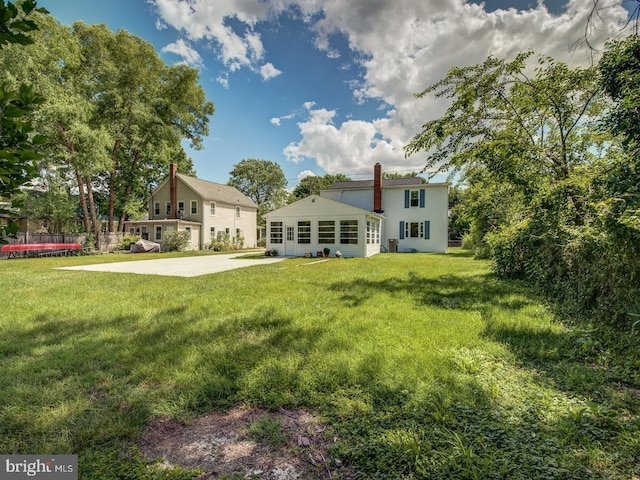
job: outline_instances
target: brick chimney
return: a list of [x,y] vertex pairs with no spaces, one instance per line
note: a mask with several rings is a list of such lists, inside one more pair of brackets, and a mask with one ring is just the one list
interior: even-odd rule
[[373,210],[377,213],[382,213],[382,168],[380,163],[376,163],[374,167],[374,206]]
[[170,207],[171,211],[170,214],[171,218],[178,218],[177,205],[177,181],[176,177],[177,171],[177,164],[171,162],[170,167],[170,174],[169,178],[170,186]]

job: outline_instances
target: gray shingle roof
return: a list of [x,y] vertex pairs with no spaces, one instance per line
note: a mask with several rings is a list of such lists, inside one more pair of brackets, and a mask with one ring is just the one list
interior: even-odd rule
[[242,193],[234,187],[226,185],[199,179],[194,177],[187,176],[183,174],[177,173],[177,177],[191,188],[205,200],[210,200],[230,204],[254,208],[258,208],[254,201]]
[[[337,182],[333,183],[329,189],[336,189],[340,190],[349,189],[355,189],[374,188],[374,179],[371,180]],[[421,185],[424,181],[419,177],[409,177],[405,178],[382,179],[382,187],[405,186]]]

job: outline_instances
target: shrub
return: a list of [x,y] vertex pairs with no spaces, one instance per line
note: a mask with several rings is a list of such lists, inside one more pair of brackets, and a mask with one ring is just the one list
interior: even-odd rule
[[[136,235],[124,235],[121,241],[117,246],[117,250],[129,250],[131,243],[134,243],[140,239],[140,237]],[[87,237],[86,243],[89,244],[89,238]],[[92,243],[94,243],[93,240]]]
[[181,251],[185,250],[189,242],[190,236],[190,232],[186,231],[170,231],[165,233],[163,241],[163,250],[168,252],[171,251]]

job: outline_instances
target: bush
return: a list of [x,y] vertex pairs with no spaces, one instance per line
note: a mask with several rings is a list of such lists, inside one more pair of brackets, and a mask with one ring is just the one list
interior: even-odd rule
[[266,247],[266,239],[264,236],[257,241],[257,247],[264,248]]
[[171,251],[181,251],[185,250],[189,242],[190,238],[190,232],[186,231],[170,231],[165,233],[162,245],[163,250],[168,252]]
[[[131,243],[134,243],[140,239],[140,237],[136,235],[124,235],[121,241],[116,248],[118,249],[116,250],[129,250]],[[86,242],[88,245],[89,241],[88,237]]]

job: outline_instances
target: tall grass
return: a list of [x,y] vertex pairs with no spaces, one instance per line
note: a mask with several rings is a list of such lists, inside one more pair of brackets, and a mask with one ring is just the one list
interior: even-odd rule
[[411,254],[379,255],[370,259],[335,259],[320,264],[301,259],[193,278],[183,278],[56,270],[56,266],[95,262],[96,258],[15,260],[2,262],[0,330],[0,453],[79,453],[82,478],[166,478],[167,472],[147,468],[129,469],[133,459],[123,456],[152,418],[168,416],[184,419],[241,403],[271,408],[298,407],[320,411],[340,439],[331,454],[364,478],[626,478],[639,474],[637,377],[605,356],[602,344],[589,344],[589,334],[556,321],[543,304],[518,283],[499,281],[488,272],[488,265],[459,251],[452,255]]

